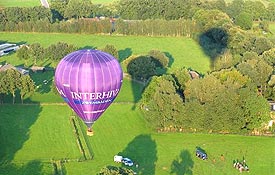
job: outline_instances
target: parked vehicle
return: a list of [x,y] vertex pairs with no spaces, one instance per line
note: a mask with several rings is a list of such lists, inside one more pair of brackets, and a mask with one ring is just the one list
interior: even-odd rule
[[133,164],[134,164],[132,160],[128,158],[123,158],[122,161],[123,164],[127,166],[133,166]]
[[207,158],[207,154],[203,151],[199,149],[196,149],[196,156],[201,159],[204,160],[208,159]]
[[123,158],[122,156],[116,155],[114,157],[114,162],[119,163],[121,163]]

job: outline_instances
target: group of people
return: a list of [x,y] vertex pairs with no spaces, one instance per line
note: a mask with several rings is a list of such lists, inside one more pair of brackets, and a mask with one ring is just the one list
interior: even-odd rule
[[[246,163],[245,158],[244,160],[244,157],[242,161],[237,160],[239,159],[233,160],[233,167],[240,171],[241,172],[245,171],[249,172],[249,168],[247,164]],[[206,152],[203,150],[197,147],[196,150],[196,157],[201,158],[199,159],[206,160],[208,158]],[[222,153],[221,156],[221,160],[224,161],[224,157]],[[212,160],[215,162],[215,159]]]
[[245,171],[249,171],[249,168],[245,161],[245,159],[242,160],[244,161],[240,161],[237,159],[238,160],[234,160],[233,163],[233,167],[234,167],[240,171],[241,172]]

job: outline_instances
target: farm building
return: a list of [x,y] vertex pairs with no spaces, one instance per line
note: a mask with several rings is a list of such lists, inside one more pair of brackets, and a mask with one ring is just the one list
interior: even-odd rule
[[21,47],[16,45],[16,44],[4,43],[6,44],[1,44],[0,47],[0,56],[3,56],[9,54],[10,52],[18,50],[18,49]]
[[18,71],[23,75],[28,75],[29,73],[29,71],[20,67],[16,67],[10,64],[6,64],[4,65],[0,65],[0,72],[10,70],[8,69],[13,69]]

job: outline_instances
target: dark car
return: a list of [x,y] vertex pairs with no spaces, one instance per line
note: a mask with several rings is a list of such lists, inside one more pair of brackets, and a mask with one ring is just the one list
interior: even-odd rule
[[196,149],[196,155],[197,157],[203,159],[201,160],[206,160],[207,158],[207,154],[204,152],[198,149]]

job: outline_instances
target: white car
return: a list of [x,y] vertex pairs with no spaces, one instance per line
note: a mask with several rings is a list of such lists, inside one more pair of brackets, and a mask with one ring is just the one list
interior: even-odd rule
[[123,164],[127,166],[133,166],[133,164],[134,164],[132,160],[128,158],[123,158],[122,161]]
[[121,163],[123,158],[122,156],[116,155],[114,157],[114,162]]

